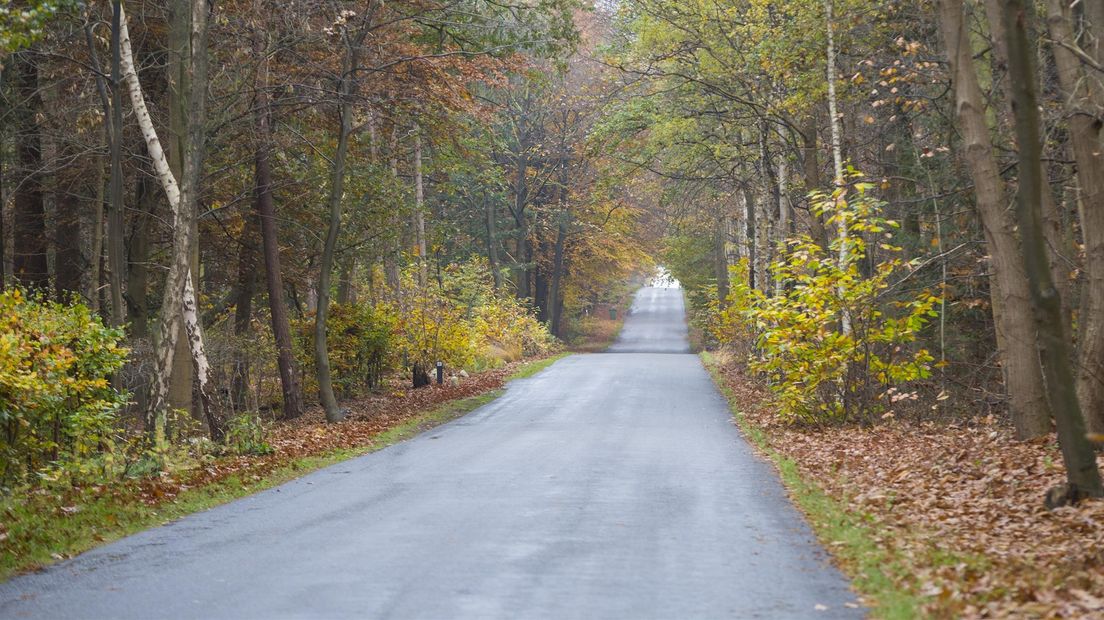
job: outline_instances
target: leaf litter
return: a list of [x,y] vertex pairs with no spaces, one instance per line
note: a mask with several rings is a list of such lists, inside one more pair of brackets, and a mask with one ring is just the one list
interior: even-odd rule
[[[978,421],[952,424],[916,423],[893,419],[873,427],[840,426],[802,427],[782,423],[771,411],[768,394],[738,368],[725,368],[721,374],[749,422],[765,431],[771,448],[795,461],[804,479],[811,480],[854,513],[865,515],[875,526],[877,542],[908,568],[904,575],[889,575],[904,589],[925,597],[923,615],[941,618],[1104,618],[1104,500],[1087,500],[1076,506],[1049,510],[1043,506],[1046,490],[1066,482],[1061,457],[1054,435],[1034,442],[1020,442],[991,416]],[[824,541],[831,552],[833,541]],[[1104,455],[1097,460],[1104,469]]]

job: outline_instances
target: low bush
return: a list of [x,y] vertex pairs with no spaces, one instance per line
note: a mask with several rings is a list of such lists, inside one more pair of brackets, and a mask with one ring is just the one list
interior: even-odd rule
[[31,476],[52,477],[64,475],[85,476],[109,468],[119,411],[127,397],[112,388],[110,377],[126,362],[127,352],[119,343],[123,336],[123,330],[108,327],[86,306],[76,303],[70,305],[46,301],[17,289],[0,291],[0,484],[7,487],[27,481]]

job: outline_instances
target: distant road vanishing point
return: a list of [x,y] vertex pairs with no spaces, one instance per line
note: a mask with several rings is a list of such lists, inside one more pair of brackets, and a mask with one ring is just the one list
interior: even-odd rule
[[620,340],[606,353],[569,356],[534,377],[512,383],[504,396],[465,417],[398,445],[315,472],[274,489],[123,539],[42,571],[0,584],[0,618],[549,618],[862,618],[846,579],[834,567],[788,499],[773,469],[754,454],[731,422],[728,408],[696,356],[689,354],[681,289],[643,288],[637,295]]

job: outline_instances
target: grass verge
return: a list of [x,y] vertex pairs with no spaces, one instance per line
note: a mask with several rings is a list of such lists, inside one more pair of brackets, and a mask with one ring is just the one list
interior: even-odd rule
[[774,448],[768,432],[751,423],[743,413],[733,391],[726,384],[709,352],[701,352],[701,358],[719,391],[725,396],[735,421],[746,438],[774,464],[793,501],[806,516],[814,532],[852,581],[854,587],[870,607],[873,617],[889,620],[904,620],[919,617],[923,602],[919,595],[898,585],[909,575],[908,565],[879,542],[879,533],[870,516],[849,510],[846,504],[824,492],[818,484],[803,477],[795,461]]
[[[172,499],[149,504],[136,480],[120,481],[60,490],[40,489],[25,497],[0,499],[0,583],[19,573],[40,568],[134,533],[271,488],[325,467],[379,450],[461,417],[501,396],[506,389],[499,388],[471,397],[449,401],[405,420],[376,435],[366,445],[329,451],[323,454],[293,459],[259,475],[255,473],[233,475],[211,483],[184,489]],[[507,380],[531,377],[570,353],[561,354],[521,365]]]

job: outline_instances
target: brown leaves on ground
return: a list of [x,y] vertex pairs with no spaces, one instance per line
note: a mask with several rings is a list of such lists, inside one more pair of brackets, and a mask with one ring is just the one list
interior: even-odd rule
[[989,418],[973,424],[917,424],[894,422],[872,428],[843,427],[799,428],[780,423],[767,405],[768,396],[737,370],[726,370],[725,380],[743,404],[750,422],[767,430],[773,448],[796,461],[804,477],[813,480],[851,510],[871,516],[877,525],[880,542],[912,569],[902,585],[929,598],[926,612],[935,617],[1016,618],[1104,618],[1104,501],[1086,501],[1077,506],[1047,510],[1043,504],[1045,491],[1066,481],[1061,457],[1053,435],[1044,441],[1017,442],[1007,429]]

